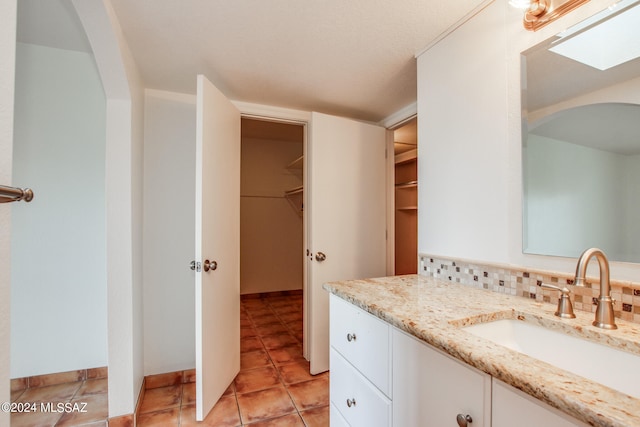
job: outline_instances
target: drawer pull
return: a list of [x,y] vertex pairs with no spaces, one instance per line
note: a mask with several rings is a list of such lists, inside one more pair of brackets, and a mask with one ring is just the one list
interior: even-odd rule
[[356,403],[355,399],[351,398],[353,399],[347,399],[346,402],[348,407],[351,407],[356,405]]
[[459,427],[467,427],[468,423],[472,423],[472,417],[469,415],[458,414],[456,418]]
[[354,333],[355,334],[348,333],[347,335],[347,339],[350,343],[351,342],[356,340],[356,334]]

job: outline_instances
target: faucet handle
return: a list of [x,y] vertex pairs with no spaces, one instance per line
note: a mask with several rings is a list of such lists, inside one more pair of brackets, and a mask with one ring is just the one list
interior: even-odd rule
[[564,318],[574,318],[576,317],[574,313],[571,301],[569,297],[571,291],[565,287],[561,288],[557,286],[541,283],[541,287],[554,290],[560,291],[561,293],[558,303],[557,311],[554,314],[559,317]]

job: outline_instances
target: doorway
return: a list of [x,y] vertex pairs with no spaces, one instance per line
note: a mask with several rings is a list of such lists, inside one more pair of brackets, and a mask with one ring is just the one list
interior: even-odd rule
[[303,202],[303,153],[304,125],[243,118],[241,132],[241,295],[261,295],[280,292],[303,292],[303,221],[304,217]]
[[417,118],[414,118],[394,130],[394,176],[394,189],[395,207],[394,218],[395,228],[394,232],[395,238],[395,275],[417,274],[417,221],[418,217],[417,192],[418,183],[417,174]]

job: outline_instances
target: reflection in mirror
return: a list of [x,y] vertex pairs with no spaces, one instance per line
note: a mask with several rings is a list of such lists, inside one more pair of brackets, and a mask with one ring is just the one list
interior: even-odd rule
[[640,14],[639,0],[623,1],[614,7],[524,52],[522,80],[523,140],[523,252],[544,255],[578,257],[586,247],[601,247],[613,261],[640,262],[640,58],[630,59],[617,65],[599,66],[585,64],[584,52],[574,53],[584,38],[594,53],[597,49],[588,39],[590,33],[599,32],[598,37],[607,51],[617,50],[630,51],[625,46],[640,45],[639,37],[628,30],[615,42],[617,36],[603,33],[606,23],[617,30],[625,28],[624,21],[639,22],[630,15]]

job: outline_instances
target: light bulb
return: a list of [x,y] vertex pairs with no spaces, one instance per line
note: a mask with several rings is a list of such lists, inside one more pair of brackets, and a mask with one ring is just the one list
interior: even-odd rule
[[531,4],[531,0],[509,0],[509,5],[510,5],[515,8],[522,9],[529,9],[529,8]]

